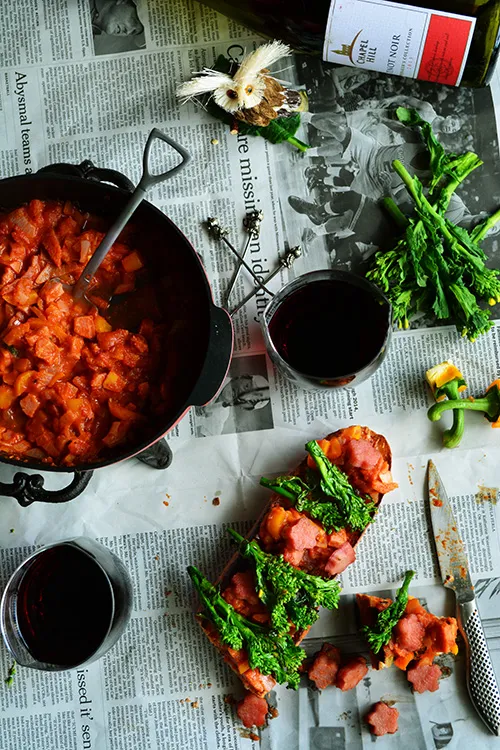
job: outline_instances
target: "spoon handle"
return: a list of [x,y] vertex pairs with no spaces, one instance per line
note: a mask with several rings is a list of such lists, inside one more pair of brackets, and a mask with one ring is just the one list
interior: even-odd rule
[[[150,132],[143,155],[143,169],[140,181],[124,207],[107,232],[91,258],[84,268],[81,275],[73,289],[73,298],[78,299],[84,297],[95,274],[108,252],[144,198],[149,188],[171,177],[187,165],[191,158],[186,150],[165,134],[155,128]],[[171,146],[181,155],[182,159],[177,165],[162,173],[156,175],[151,173],[149,161],[152,144],[156,140],[163,140]]]

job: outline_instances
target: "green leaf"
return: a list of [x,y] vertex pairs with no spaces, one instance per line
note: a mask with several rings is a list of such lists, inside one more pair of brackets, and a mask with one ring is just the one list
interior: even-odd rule
[[361,629],[366,638],[371,650],[376,654],[389,642],[393,629],[397,624],[403,615],[408,602],[408,587],[416,572],[410,570],[406,572],[403,584],[397,593],[394,601],[384,610],[378,613],[376,620],[373,626],[365,626]]
[[298,630],[310,627],[319,617],[318,608],[336,609],[338,605],[341,588],[335,579],[324,579],[296,568],[284,560],[283,555],[265,552],[255,540],[249,541],[230,528],[229,532],[238,545],[240,553],[255,564],[256,592],[270,613],[273,632],[282,635],[288,633],[292,623]]
[[15,661],[13,661],[4,680],[4,683],[9,687],[11,687],[14,681],[14,677],[17,673],[17,666]]

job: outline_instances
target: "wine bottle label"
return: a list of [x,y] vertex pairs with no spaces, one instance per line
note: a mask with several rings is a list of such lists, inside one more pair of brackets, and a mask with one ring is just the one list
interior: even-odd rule
[[475,26],[476,18],[382,0],[332,0],[327,24],[323,55],[326,61],[365,69],[458,86],[461,80]]

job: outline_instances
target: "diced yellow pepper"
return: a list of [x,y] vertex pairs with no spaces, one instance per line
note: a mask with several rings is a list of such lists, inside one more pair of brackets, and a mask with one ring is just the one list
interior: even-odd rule
[[108,332],[112,330],[112,326],[108,322],[106,319],[98,315],[95,319],[95,326],[96,332],[101,333]]
[[14,400],[15,396],[13,389],[11,387],[4,385],[0,385],[0,409],[5,410],[9,408]]
[[250,669],[249,661],[245,660],[238,664],[238,671],[241,675]]
[[353,439],[357,440],[361,438],[362,431],[360,425],[354,425],[345,429],[343,434],[345,438]]
[[[433,393],[438,389],[455,379],[464,380],[463,376],[456,366],[449,359],[427,370],[426,375],[426,379]],[[461,392],[466,389],[466,385],[462,385],[457,389]],[[443,395],[436,400],[442,400],[446,397]]]
[[103,383],[103,387],[107,389],[112,391],[119,392],[122,388],[124,386],[124,382],[122,377],[113,371],[109,371]]
[[21,373],[17,378],[14,385],[14,390],[15,396],[19,396],[25,391],[26,391],[30,383],[36,374],[36,372],[31,370],[26,371]]
[[129,273],[136,271],[143,267],[143,263],[137,252],[134,251],[125,257],[122,261],[122,265],[125,271]]
[[83,403],[83,399],[79,398],[74,398],[72,399],[68,399],[67,403],[69,410],[76,412],[80,409]]

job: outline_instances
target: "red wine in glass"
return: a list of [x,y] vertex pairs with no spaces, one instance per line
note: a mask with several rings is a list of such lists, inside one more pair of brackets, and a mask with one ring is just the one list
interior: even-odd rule
[[78,539],[50,546],[39,551],[21,565],[11,578],[3,595],[1,607],[1,623],[4,640],[18,663],[40,669],[61,670],[86,664],[104,654],[117,639],[127,623],[131,608],[132,596],[130,580],[121,562],[108,550],[92,540]]
[[271,358],[284,374],[303,385],[318,387],[355,384],[367,378],[380,363],[384,355],[391,327],[391,312],[389,303],[375,287],[364,279],[347,272],[333,270],[312,272],[298,278],[282,289],[273,299],[264,313],[264,332]]

